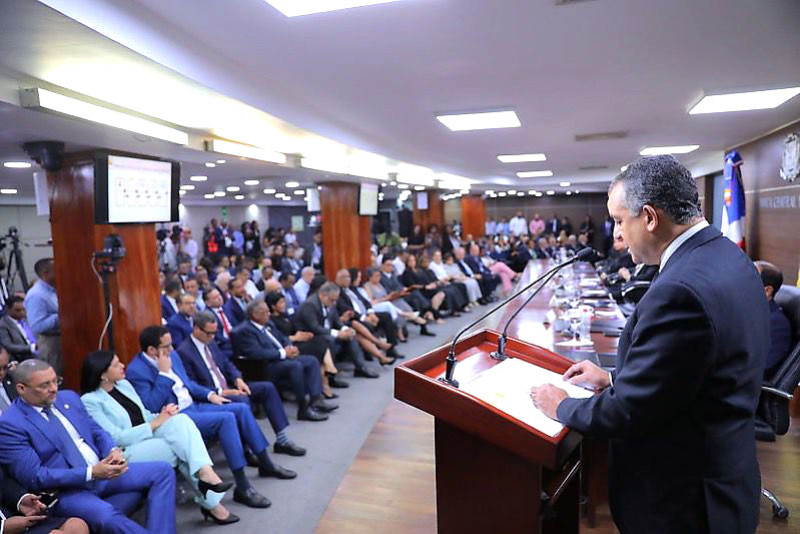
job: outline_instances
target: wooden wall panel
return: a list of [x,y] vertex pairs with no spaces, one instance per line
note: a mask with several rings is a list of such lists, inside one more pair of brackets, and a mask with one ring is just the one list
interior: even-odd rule
[[461,213],[462,235],[465,236],[469,234],[476,238],[485,234],[486,211],[486,204],[485,200],[482,196],[472,195],[468,195],[460,198],[461,204]]
[[365,269],[371,265],[371,244],[370,217],[358,216],[358,204],[359,188],[358,184],[333,182],[322,183],[320,195],[322,223],[325,276],[330,280],[334,280],[336,271],[343,268],[354,268]]
[[106,316],[101,285],[91,267],[92,253],[102,248],[104,238],[111,233],[119,234],[124,238],[127,254],[110,280],[114,318],[113,322],[115,350],[121,359],[127,362],[138,352],[138,337],[140,330],[146,326],[160,323],[159,285],[155,244],[154,224],[118,225],[95,225],[94,220],[94,164],[91,154],[67,155],[64,166],[61,170],[48,173],[52,237],[64,361],[66,387],[77,389],[79,384],[80,367],[87,353],[96,349]]
[[431,224],[437,224],[440,234],[445,223],[444,212],[444,202],[438,192],[433,191],[429,191],[428,198],[429,205],[427,210],[419,210],[416,206],[416,198],[414,198],[413,217],[413,223],[421,225],[425,233],[428,228]]
[[744,161],[741,170],[746,196],[747,218],[746,232],[747,252],[752,258],[769,261],[775,264],[783,271],[785,283],[795,285],[800,264],[800,180],[796,180],[792,183],[782,180],[779,173],[784,139],[792,132],[800,134],[800,120],[765,136],[737,148]]

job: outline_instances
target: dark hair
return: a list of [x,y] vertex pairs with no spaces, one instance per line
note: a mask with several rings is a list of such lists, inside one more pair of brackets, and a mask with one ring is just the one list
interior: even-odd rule
[[285,298],[281,292],[277,291],[272,291],[265,295],[264,299],[271,313],[276,310],[275,308],[280,300]]
[[211,294],[215,291],[219,293],[219,290],[215,287],[213,287],[207,291],[203,291],[202,296],[205,303],[209,300]]
[[193,318],[193,326],[199,328],[205,332],[205,326],[212,323],[216,324],[217,318],[214,314],[208,311],[197,311]]
[[24,305],[24,298],[18,295],[11,295],[6,301],[6,309],[10,309],[15,304],[18,302],[22,302]]
[[285,271],[279,275],[278,281],[281,282],[288,280],[290,277],[294,276],[293,272]]
[[627,169],[613,179],[609,188],[609,192],[619,183],[623,183],[625,196],[625,206],[633,216],[639,216],[645,204],[664,210],[674,223],[682,225],[690,223],[702,214],[696,182],[689,171],[674,156],[663,155],[659,156],[645,157],[629,165]]
[[351,278],[351,285],[355,285],[357,279],[361,271],[357,268],[351,268],[347,270],[350,274]]
[[758,261],[754,263],[759,267],[761,279],[764,287],[773,287],[773,295],[778,292],[783,284],[783,275],[779,268],[773,264],[765,261]]
[[394,259],[394,257],[390,254],[385,254],[382,259],[382,263],[384,263],[388,261],[393,261]]
[[164,286],[166,295],[176,291],[180,291],[182,288],[182,284],[180,278],[174,277],[166,281]]
[[37,276],[41,278],[43,273],[50,270],[52,267],[53,262],[53,258],[43,258],[35,262],[34,266],[34,270]]
[[312,280],[309,289],[308,295],[311,295],[317,292],[320,287],[328,281],[324,275],[316,275]]
[[158,348],[160,344],[160,340],[165,334],[170,333],[168,329],[159,325],[153,325],[145,328],[139,335],[139,342],[141,351],[146,352],[149,347]]
[[82,394],[94,391],[99,388],[101,381],[101,375],[108,369],[112,362],[115,355],[114,351],[102,350],[97,350],[88,354],[82,364],[80,386]]

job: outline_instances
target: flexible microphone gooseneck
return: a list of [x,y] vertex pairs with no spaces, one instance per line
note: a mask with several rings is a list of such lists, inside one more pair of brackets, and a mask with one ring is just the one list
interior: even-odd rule
[[[580,261],[587,261],[595,255],[595,251],[591,247],[587,247],[578,252],[574,257],[552,268],[541,276],[512,295],[485,314],[467,326],[463,328],[457,333],[452,342],[446,361],[446,371],[444,377],[439,378],[439,380],[455,388],[459,387],[458,381],[453,378],[454,371],[457,360],[455,356],[455,349],[459,338],[473,327],[498,310],[502,308],[538,283],[545,279],[551,277],[561,269],[573,263]],[[508,325],[516,316],[519,312],[538,292],[545,284],[539,287],[512,316],[508,322],[499,341],[498,351],[491,356],[497,359],[506,359],[504,354],[506,339],[506,332]]]

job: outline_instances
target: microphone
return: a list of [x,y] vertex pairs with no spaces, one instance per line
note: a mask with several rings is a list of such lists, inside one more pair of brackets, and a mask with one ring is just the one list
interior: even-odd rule
[[[541,276],[512,295],[488,312],[458,332],[452,342],[446,361],[446,371],[444,376],[438,380],[458,389],[459,383],[453,377],[455,366],[457,362],[455,355],[455,348],[459,338],[473,327],[498,310],[502,308],[538,283],[547,278],[548,282],[560,269],[579,261],[587,261],[594,257],[595,251],[590,246],[578,252],[574,257],[552,268]],[[524,307],[547,283],[541,285],[512,316],[507,323],[499,340],[498,351],[491,354],[493,358],[501,360],[506,358],[505,354],[506,332],[510,323]]]

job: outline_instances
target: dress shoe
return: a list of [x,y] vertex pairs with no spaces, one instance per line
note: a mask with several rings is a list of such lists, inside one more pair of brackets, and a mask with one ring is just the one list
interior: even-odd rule
[[216,517],[211,511],[204,508],[200,508],[204,521],[204,522],[210,520],[214,523],[218,525],[225,525],[235,523],[241,520],[240,518],[234,514],[229,512],[227,517],[223,519]]
[[338,394],[332,392],[329,394],[328,394],[323,391],[322,395],[325,399],[330,400],[334,399],[339,398]]
[[394,364],[397,359],[397,357],[387,357],[386,359],[382,360],[379,362],[381,366],[381,367]]
[[354,371],[354,377],[373,378],[378,378],[379,376],[378,374],[364,367],[357,367]]
[[248,467],[260,467],[260,462],[257,457],[251,450],[245,450],[245,457]]
[[322,398],[318,398],[311,403],[310,407],[319,412],[328,413],[338,409],[339,406],[336,404],[325,402]]
[[274,463],[272,469],[259,468],[259,477],[268,477],[277,478],[282,480],[286,480],[293,479],[297,477],[297,473],[291,470],[285,468]]
[[297,417],[298,420],[313,421],[324,421],[328,419],[328,416],[319,412],[312,408],[307,408],[307,409],[299,411]]
[[233,501],[240,503],[252,508],[266,508],[272,505],[270,501],[251,487],[250,487],[243,491],[236,489],[234,492]]
[[274,453],[279,454],[286,454],[292,456],[303,456],[307,453],[306,449],[297,445],[291,441],[289,441],[284,445],[277,443],[274,444],[273,449]]
[[251,408],[255,419],[260,420],[266,419],[267,415],[266,411],[263,406],[258,404],[254,404]]
[[428,330],[426,325],[423,325],[420,330],[420,335],[425,336],[431,337],[435,337],[436,334]]
[[398,353],[394,347],[387,352],[387,356],[392,357],[396,359],[401,359],[405,358],[405,355]]
[[328,375],[328,382],[331,387],[334,388],[344,389],[349,387],[349,383],[339,378],[338,374],[330,373]]
[[216,493],[224,493],[234,486],[232,482],[221,482],[216,484],[212,484],[202,480],[198,480],[198,490],[205,498],[209,490]]

